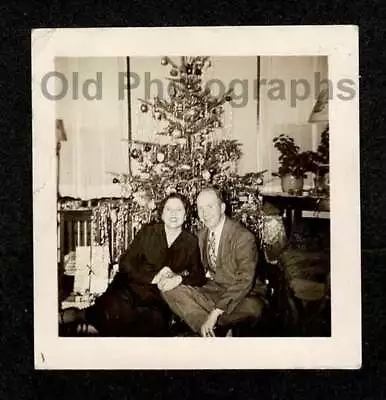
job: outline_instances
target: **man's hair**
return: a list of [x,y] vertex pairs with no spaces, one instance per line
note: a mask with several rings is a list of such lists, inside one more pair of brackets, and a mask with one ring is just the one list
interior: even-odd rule
[[216,186],[207,186],[202,189],[198,195],[199,196],[203,193],[207,192],[211,192],[215,194],[218,199],[221,203],[225,203],[225,198],[224,193],[221,189]]

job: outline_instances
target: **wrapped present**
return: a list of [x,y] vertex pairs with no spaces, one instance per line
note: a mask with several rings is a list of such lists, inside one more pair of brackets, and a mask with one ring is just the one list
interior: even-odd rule
[[95,294],[100,294],[104,292],[107,288],[109,280],[109,251],[108,246],[92,246],[92,255],[90,277],[90,293]]
[[109,250],[107,246],[97,246],[80,246],[76,248],[76,271],[74,279],[74,292],[82,295],[87,293],[96,294],[104,293],[108,285],[108,274],[109,254]]

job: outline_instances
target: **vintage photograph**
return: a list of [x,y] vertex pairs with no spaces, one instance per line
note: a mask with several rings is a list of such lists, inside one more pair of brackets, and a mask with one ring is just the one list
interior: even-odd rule
[[[186,361],[189,369],[197,357],[204,364],[211,351],[240,351],[241,345],[246,353],[261,345],[278,356],[277,342],[290,353],[294,342],[312,349],[334,343],[334,333],[340,335],[339,325],[350,329],[351,324],[360,322],[356,309],[351,322],[349,316],[335,325],[333,315],[346,287],[346,300],[356,291],[341,276],[334,255],[339,248],[344,259],[346,251],[358,256],[359,230],[347,232],[352,247],[346,250],[338,243],[343,220],[336,219],[342,192],[359,191],[359,165],[349,164],[357,161],[359,132],[345,133],[333,128],[337,102],[351,108],[354,129],[357,128],[357,60],[354,56],[351,70],[337,70],[336,55],[316,49],[268,54],[268,46],[247,45],[248,51],[238,51],[222,39],[220,52],[215,48],[216,39],[198,50],[199,38],[208,35],[205,29],[182,30],[180,40],[174,38],[168,47],[156,29],[147,29],[154,52],[139,51],[125,39],[135,37],[135,30],[114,32],[122,40],[122,46],[107,37],[99,50],[94,51],[103,31],[89,31],[90,47],[81,47],[87,30],[45,31],[34,37],[54,47],[44,65],[42,56],[47,46],[35,52],[34,103],[35,248],[46,249],[50,272],[39,262],[39,250],[35,253],[35,309],[47,307],[47,313],[36,311],[35,332],[43,346],[51,331],[55,337],[51,339],[62,349],[63,362],[52,361],[51,368],[70,367],[71,354],[63,346],[83,347],[109,353],[105,368],[115,368],[107,343],[117,345],[128,338],[124,350],[131,355],[147,351],[149,339],[158,351],[160,347],[180,346],[179,358]],[[154,360],[162,360],[162,354],[137,363],[131,359],[131,368],[167,368]],[[359,332],[353,332],[350,368],[360,367],[360,349],[355,345]],[[351,262],[352,284],[361,282],[359,257]],[[346,217],[357,215],[356,197],[345,203]],[[197,45],[183,47],[183,33],[197,34]],[[49,358],[42,347],[35,355],[41,369]],[[295,368],[310,366],[300,358],[291,359]],[[352,37],[355,47],[355,32],[342,30],[342,40]],[[73,368],[100,368],[104,361]],[[347,145],[344,150],[337,144],[344,135]],[[227,369],[243,363],[239,360],[233,365],[231,356]],[[110,50],[100,51],[109,42],[116,54]],[[45,117],[43,127],[37,123],[37,116]],[[248,32],[235,29],[241,38]],[[333,139],[338,146],[333,157]],[[69,45],[80,39],[71,52]],[[258,39],[260,30],[251,28]],[[348,185],[337,191],[334,185]],[[160,30],[171,34],[175,28]],[[330,347],[324,356],[333,356]],[[353,180],[344,175],[351,170]],[[50,315],[44,323],[38,318]],[[347,61],[343,47],[339,50]]]

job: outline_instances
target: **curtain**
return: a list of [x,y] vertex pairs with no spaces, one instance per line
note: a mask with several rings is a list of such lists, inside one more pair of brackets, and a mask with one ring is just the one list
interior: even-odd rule
[[[127,92],[123,98],[119,98],[119,82],[121,73],[126,73],[126,58],[57,58],[56,63],[56,71],[63,75],[56,78],[57,88],[56,94],[62,93],[61,99],[57,100],[56,117],[63,120],[67,136],[67,141],[61,143],[60,162],[59,192],[62,197],[72,197],[87,200],[92,198],[113,197],[120,197],[120,186],[113,183],[114,173],[125,173],[128,169],[128,113]],[[63,84],[63,80],[67,82],[68,91],[60,93]]]

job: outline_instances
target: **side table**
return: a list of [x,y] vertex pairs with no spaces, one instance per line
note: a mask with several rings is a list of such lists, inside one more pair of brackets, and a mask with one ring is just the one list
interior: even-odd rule
[[329,197],[306,194],[302,195],[292,195],[288,193],[278,191],[276,192],[266,192],[262,191],[260,194],[263,200],[263,203],[269,203],[278,208],[281,216],[285,216],[285,224],[287,235],[290,235],[293,224],[299,221],[302,217],[304,211],[313,211],[316,217],[319,212],[330,212],[330,204]]

